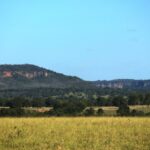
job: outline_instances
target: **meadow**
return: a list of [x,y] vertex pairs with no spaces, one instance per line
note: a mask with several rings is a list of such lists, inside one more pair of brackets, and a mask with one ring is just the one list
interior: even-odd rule
[[[104,114],[102,115],[107,116],[117,116],[117,113],[118,107],[112,106],[106,106],[108,107],[104,106],[102,107],[95,107],[95,109],[102,108],[104,112]],[[129,106],[131,112],[133,110],[141,111],[145,113],[150,113],[150,106],[146,105],[132,105],[134,106]]]
[[[94,110],[98,110],[99,108],[103,109],[104,113],[103,112],[103,116],[117,116],[117,113],[118,107],[112,106],[104,106],[100,107],[94,107],[93,106]],[[51,107],[27,107],[23,109],[26,110],[28,112],[38,112],[40,113],[47,112],[53,108]],[[133,106],[129,106],[131,112],[132,110],[143,111],[145,113],[150,113],[150,106],[148,105],[131,105]]]
[[67,118],[63,117],[57,118],[59,117],[52,117],[50,118],[0,118],[0,150],[150,150],[150,139],[149,141],[150,133],[150,118],[143,118],[137,117],[133,118],[127,117],[122,118],[116,117],[73,117]]

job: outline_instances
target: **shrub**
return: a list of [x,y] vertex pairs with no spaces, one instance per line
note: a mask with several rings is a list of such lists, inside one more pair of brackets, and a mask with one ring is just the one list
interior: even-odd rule
[[128,106],[129,105],[120,105],[118,111],[117,109],[117,114],[120,116],[126,116],[130,115],[130,110]]
[[7,108],[9,109],[5,108],[1,108],[3,109],[0,109],[0,116],[14,116],[19,117],[24,115],[25,113],[23,109],[19,108]]
[[103,109],[101,108],[100,107],[97,111],[97,115],[100,116],[102,116],[104,113]]
[[140,111],[133,109],[130,114],[132,115],[130,116],[144,116],[145,115],[143,111]]
[[91,116],[95,115],[95,110],[91,107],[89,108],[88,108],[84,111],[84,115],[87,116]]

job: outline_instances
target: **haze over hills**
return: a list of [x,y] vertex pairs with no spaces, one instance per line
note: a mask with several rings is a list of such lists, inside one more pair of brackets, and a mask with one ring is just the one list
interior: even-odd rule
[[119,80],[104,81],[97,81],[93,82],[96,87],[101,88],[110,88],[115,89],[117,88],[122,89],[126,88],[127,89],[149,89],[150,87],[150,80],[141,80],[125,79],[117,79]]
[[53,71],[43,68],[33,65],[26,64],[22,65],[0,65],[0,89],[25,89],[44,88],[63,88],[61,89],[70,88],[86,88],[90,89],[97,88],[110,88],[114,89],[118,88],[121,89],[125,88],[134,89],[149,89],[150,87],[150,80],[132,80],[126,79],[128,80],[122,80],[102,81],[85,81],[77,77],[69,76],[67,76],[63,74],[57,73]]

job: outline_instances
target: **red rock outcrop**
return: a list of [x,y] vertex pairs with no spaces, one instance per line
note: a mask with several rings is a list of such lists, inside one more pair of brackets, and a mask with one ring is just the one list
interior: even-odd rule
[[6,78],[11,78],[13,75],[11,71],[4,71],[3,73],[3,77]]

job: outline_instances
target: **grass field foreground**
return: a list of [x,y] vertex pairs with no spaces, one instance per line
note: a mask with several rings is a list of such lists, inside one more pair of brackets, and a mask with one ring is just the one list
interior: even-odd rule
[[150,150],[150,118],[115,118],[111,117],[99,118],[94,117],[84,118],[83,117],[79,118],[52,118],[0,118],[0,150]]

